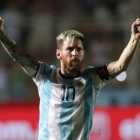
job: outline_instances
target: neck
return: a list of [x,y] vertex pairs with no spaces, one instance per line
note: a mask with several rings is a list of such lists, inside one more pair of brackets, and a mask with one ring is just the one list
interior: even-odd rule
[[65,77],[70,78],[76,77],[80,75],[80,70],[76,72],[71,72],[66,69],[64,70],[65,69],[61,69],[60,72],[61,76]]
[[80,75],[80,70],[78,71],[73,71],[75,72],[67,70],[62,64],[61,67],[60,72],[62,76],[63,74],[63,78],[64,77],[70,78],[75,77],[79,75]]

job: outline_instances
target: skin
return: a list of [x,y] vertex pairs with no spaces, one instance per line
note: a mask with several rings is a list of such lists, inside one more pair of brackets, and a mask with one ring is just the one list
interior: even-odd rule
[[[85,56],[85,52],[83,48],[82,43],[79,39],[75,39],[73,43],[69,40],[65,40],[63,44],[60,48],[61,49],[57,49],[56,54],[57,58],[61,60],[60,61],[61,72],[64,76],[68,77],[72,77],[77,75],[81,68],[83,60],[84,60]],[[4,21],[0,16],[0,40],[4,48],[7,52],[13,59],[13,60],[17,62],[29,76],[34,77],[39,67],[38,61],[29,55],[24,52],[21,48],[21,47],[16,44],[16,42],[11,39],[6,33],[3,26],[4,25]],[[131,37],[129,42],[125,49],[123,51],[118,60],[114,62],[109,63],[109,64],[107,67],[107,69],[110,75],[114,77],[121,73],[121,72],[126,71],[132,60],[134,56],[140,36],[140,20],[139,18],[132,24],[131,31]],[[70,66],[71,64],[74,70],[70,70],[68,66]],[[79,64],[78,66],[78,62],[80,62]]]
[[129,42],[125,49],[123,50],[122,54],[121,54],[119,59],[117,61],[109,63],[108,68],[107,66],[108,71],[111,76],[115,77],[121,73],[122,72],[127,70],[133,58],[136,51],[136,47],[137,48],[140,36],[140,20],[138,17],[137,20],[132,24],[131,29],[131,37]]
[[[61,46],[59,50],[58,48],[56,52],[56,56],[59,60],[60,58],[61,73],[67,77],[72,77],[76,76],[79,72],[82,66],[82,63],[85,57],[85,49],[84,51],[82,43],[80,39],[75,39],[72,44],[71,40],[66,40],[64,41],[62,46]],[[67,66],[68,64],[70,68],[73,67],[73,70],[69,69]]]
[[17,43],[10,38],[4,30],[3,23],[4,25],[4,21],[0,16],[0,40],[4,48],[8,54],[12,57],[14,61],[18,63],[29,76],[34,77],[39,67],[38,61],[36,60],[32,57],[24,52],[21,47],[17,45]]

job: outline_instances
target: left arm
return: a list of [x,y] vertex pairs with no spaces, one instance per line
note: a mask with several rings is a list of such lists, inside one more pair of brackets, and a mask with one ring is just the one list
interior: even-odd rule
[[130,40],[128,44],[124,50],[123,51],[120,57],[117,61],[109,63],[107,67],[108,73],[111,75],[109,76],[115,77],[121,73],[121,72],[126,71],[132,60],[134,56],[136,49],[138,45],[137,46],[140,36],[140,20],[139,18],[132,24],[131,31],[132,32]]

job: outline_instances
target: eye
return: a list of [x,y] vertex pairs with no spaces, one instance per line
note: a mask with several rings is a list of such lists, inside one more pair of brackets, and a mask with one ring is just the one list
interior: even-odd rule
[[67,48],[67,50],[72,51],[74,49],[72,48]]
[[77,51],[81,51],[82,49],[81,48],[77,48]]

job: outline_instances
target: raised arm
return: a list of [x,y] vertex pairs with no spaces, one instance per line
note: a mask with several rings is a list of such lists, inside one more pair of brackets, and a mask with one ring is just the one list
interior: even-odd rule
[[140,19],[138,18],[132,25],[131,30],[132,34],[131,32],[131,37],[129,42],[125,49],[123,51],[120,57],[117,61],[109,63],[109,66],[108,64],[107,69],[110,75],[114,77],[121,73],[121,72],[126,71],[132,60],[134,56],[136,49],[138,45],[137,46],[140,36]]
[[4,29],[3,24],[4,24],[4,20],[0,17],[0,41],[2,45],[8,54],[12,57],[14,61],[18,63],[29,76],[34,77],[38,69],[39,65],[37,60],[36,60],[32,57],[24,52],[20,46],[8,36]]

